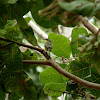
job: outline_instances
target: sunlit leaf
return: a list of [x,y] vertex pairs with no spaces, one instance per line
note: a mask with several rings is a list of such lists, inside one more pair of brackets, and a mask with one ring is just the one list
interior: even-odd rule
[[65,56],[63,57],[68,58],[70,57],[71,51],[70,40],[64,36],[62,35],[57,35],[53,33],[50,33],[48,38],[52,41],[53,47],[52,51],[53,53],[54,54],[59,57]]
[[57,72],[54,68],[51,67],[44,70],[44,71],[40,73],[40,79],[41,83],[45,84],[53,82],[56,83],[60,83],[64,82],[62,75]]

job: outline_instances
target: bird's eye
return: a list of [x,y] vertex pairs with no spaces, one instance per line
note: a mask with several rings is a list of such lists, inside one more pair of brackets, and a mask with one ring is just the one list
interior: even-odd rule
[[51,47],[47,47],[50,49],[51,49]]

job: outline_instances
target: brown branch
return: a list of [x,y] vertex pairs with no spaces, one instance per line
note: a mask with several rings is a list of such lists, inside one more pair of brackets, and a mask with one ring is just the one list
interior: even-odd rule
[[41,61],[37,60],[39,61],[35,60],[23,60],[23,63],[26,64],[32,64],[45,65],[50,65],[50,63],[47,59],[47,61]]
[[40,64],[44,65],[48,65],[51,66],[61,74],[66,77],[74,81],[75,82],[76,82],[83,86],[94,89],[100,90],[100,84],[89,82],[78,77],[70,73],[63,69],[56,63],[55,62],[53,59],[49,59],[51,60],[43,61],[37,61],[27,60],[23,60],[23,63],[26,64],[37,64],[42,65]]
[[97,34],[98,31],[92,24],[91,25],[87,19],[81,16],[79,16],[79,18],[82,24],[90,31],[94,34]]
[[[53,10],[58,7],[60,12],[60,8],[57,1],[56,0],[51,3],[50,5],[40,11],[39,12],[41,16],[46,16],[49,15],[49,13],[51,14],[51,13]],[[90,30],[93,34],[96,34],[98,30],[91,23],[89,23],[89,21],[85,18],[74,13],[81,22],[87,29]],[[50,18],[53,17],[58,13],[58,10],[56,12],[52,13],[52,16],[50,16]],[[65,0],[60,0],[60,1],[65,1]],[[52,10],[52,11],[49,10]],[[50,11],[50,12],[49,12]],[[67,11],[68,12],[68,11]]]
[[26,47],[31,49],[36,50],[43,54],[47,59],[51,59],[51,58],[44,49],[35,47],[35,46],[26,45],[22,43],[17,42],[12,40],[0,37],[0,41],[1,40],[14,43],[20,46]]
[[89,82],[78,77],[70,73],[63,69],[56,63],[51,59],[48,61],[50,61],[50,65],[55,69],[61,74],[66,77],[74,81],[75,82],[76,82],[83,86],[94,89],[100,90],[100,84]]
[[32,61],[27,61],[23,60],[25,64],[26,63],[32,64],[31,63],[35,64],[39,64],[50,65],[51,66],[61,74],[66,77],[74,81],[75,82],[79,83],[80,85],[85,86],[89,88],[100,90],[100,84],[89,82],[78,77],[70,73],[63,69],[52,59],[51,58],[45,51],[44,49],[33,47],[35,46],[31,46],[16,42],[15,41],[3,38],[0,37],[0,41],[1,40],[9,42],[16,43],[18,45],[30,48],[38,51],[44,55],[48,60],[49,61],[34,61],[30,62]]

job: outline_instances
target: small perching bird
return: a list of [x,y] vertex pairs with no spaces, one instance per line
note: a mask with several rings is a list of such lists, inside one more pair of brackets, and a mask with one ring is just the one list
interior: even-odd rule
[[45,39],[46,41],[45,45],[44,43],[45,50],[49,51],[50,53],[53,47],[52,43],[50,39]]

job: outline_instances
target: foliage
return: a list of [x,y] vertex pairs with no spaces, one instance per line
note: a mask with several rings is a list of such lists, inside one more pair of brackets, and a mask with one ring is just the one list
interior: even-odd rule
[[61,35],[55,35],[54,33],[50,33],[48,38],[52,41],[53,47],[52,51],[53,53],[54,54],[59,57],[60,57],[64,56],[65,58],[69,58],[71,53],[71,49],[69,44],[70,42],[71,41],[67,38]]
[[[48,38],[52,41],[53,47],[51,56],[60,67],[74,75],[91,82],[100,84],[100,44],[99,35],[96,36],[96,40],[94,41],[93,41],[95,36],[87,30],[80,25],[79,22],[80,22],[76,17],[80,15],[88,17],[92,17],[95,16],[94,22],[95,20],[95,25],[97,21],[98,22],[100,26],[100,22],[97,20],[100,19],[100,1],[94,2],[94,0],[66,0],[66,2],[62,2],[59,0],[58,5],[62,8],[60,8],[59,12],[56,13],[54,17],[48,18],[49,15],[42,17],[37,13],[52,3],[53,0],[1,0],[0,3],[0,37],[15,41],[19,43],[23,43],[23,40],[25,40],[32,45],[32,46],[37,47],[38,42],[42,42],[43,41],[38,41],[37,37],[34,35],[34,32],[31,27],[27,25],[30,20],[32,20],[28,17],[29,18],[23,18],[23,16],[27,14],[30,11],[35,22],[40,26],[46,28],[51,28],[52,30],[55,29],[58,24],[62,24],[68,26],[77,26],[73,28],[71,36],[71,40],[68,38],[60,34],[54,33],[53,32],[49,34]],[[40,61],[45,60],[44,56],[34,50],[29,49],[29,48],[24,52],[22,51],[21,46],[15,43],[11,42],[4,41],[0,39],[0,100],[4,100],[6,96],[6,94],[9,94],[9,100],[18,100],[22,98],[25,100],[44,100],[48,98],[48,96],[52,96],[53,100],[55,100],[60,96],[65,93],[66,95],[66,100],[67,100],[70,94],[72,99],[80,99],[78,98],[85,99],[91,99],[92,97],[96,98],[96,99],[100,97],[100,90],[97,90],[84,87],[79,84],[72,81],[62,75],[57,71],[53,68],[46,65],[40,65],[40,66],[32,64],[25,64],[24,65],[23,60],[38,60]],[[36,69],[40,68],[43,70],[41,73]],[[84,49],[85,47],[85,52],[79,52]],[[66,15],[64,20],[64,14],[67,14],[67,18]],[[49,10],[51,11],[53,8]],[[71,56],[72,53],[72,58]],[[43,87],[44,84],[44,89]]]

